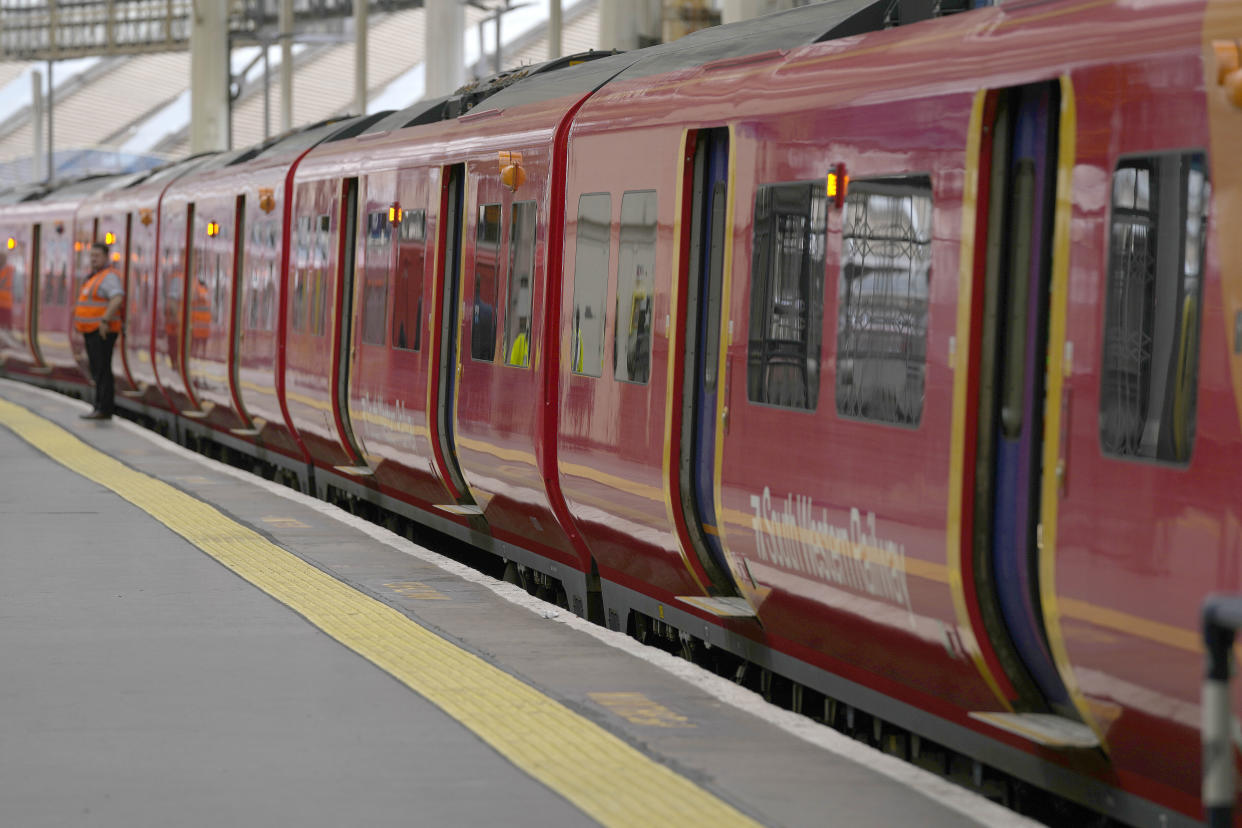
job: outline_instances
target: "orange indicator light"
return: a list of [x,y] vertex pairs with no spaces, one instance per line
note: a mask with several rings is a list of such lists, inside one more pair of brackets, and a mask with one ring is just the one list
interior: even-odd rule
[[826,193],[827,197],[834,200],[836,207],[841,207],[847,194],[849,182],[849,177],[845,170],[845,164],[833,165],[827,175],[826,182]]

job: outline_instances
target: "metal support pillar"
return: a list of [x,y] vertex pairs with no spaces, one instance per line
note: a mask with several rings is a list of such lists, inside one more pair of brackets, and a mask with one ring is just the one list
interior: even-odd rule
[[[56,168],[54,158],[54,101],[53,60],[48,60],[47,65],[47,76],[48,74],[46,105],[47,117],[47,162],[46,179],[50,182],[54,180]],[[55,2],[51,5],[55,10]]]
[[44,179],[43,164],[45,150],[44,141],[44,99],[42,83],[44,78],[38,70],[31,72],[32,109],[31,116],[33,139],[31,171],[30,181],[38,181]]
[[599,16],[599,49],[604,50],[618,49],[624,52],[638,47],[638,39],[641,5],[630,0],[601,0]]
[[720,7],[721,11],[721,22],[725,24],[752,19],[768,14],[792,8],[795,6],[792,0],[723,0]]
[[425,97],[432,98],[450,94],[462,85],[465,79],[464,64],[464,50],[465,14],[464,7],[455,0],[426,0],[425,52],[426,56]]
[[229,51],[227,5],[222,3],[197,3],[194,8],[191,27],[191,105],[190,148],[192,153],[226,149],[229,143]]
[[354,60],[354,106],[357,114],[365,114],[367,105],[367,38],[368,30],[367,15],[368,3],[364,0],[354,0],[355,55]]
[[563,15],[562,0],[550,0],[549,31],[549,40],[548,59],[553,60],[561,57],[563,48],[562,42],[563,24]]
[[293,0],[280,0],[278,21],[281,50],[280,77],[281,132],[287,132],[292,128],[293,68],[292,43],[293,35]]
[[616,49],[624,51],[635,49],[661,40],[662,28],[662,5],[660,0],[600,0],[599,25],[599,49],[604,50]]
[[262,43],[263,51],[264,83],[264,114],[263,119],[264,127],[263,134],[265,142],[270,138],[271,130],[271,86],[270,57],[269,55],[271,44],[267,42]]

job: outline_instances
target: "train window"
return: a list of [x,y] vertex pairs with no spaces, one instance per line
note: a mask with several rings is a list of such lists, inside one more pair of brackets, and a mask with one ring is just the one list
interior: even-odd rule
[[364,344],[384,345],[387,319],[387,298],[389,267],[391,258],[392,224],[386,209],[367,213],[361,293],[361,339]]
[[611,195],[607,193],[581,195],[577,222],[574,285],[574,308],[571,323],[571,365],[574,373],[596,377],[602,376],[605,323],[605,303],[609,270],[611,223]]
[[508,365],[525,367],[530,364],[532,294],[535,259],[536,221],[536,203],[532,201],[513,203],[510,225],[508,287],[505,321],[504,352]]
[[1203,263],[1210,196],[1206,157],[1202,151],[1122,159],[1112,176],[1112,205],[1099,416],[1101,449],[1108,455],[1176,463],[1188,463],[1195,435]]
[[814,411],[818,398],[825,263],[825,241],[827,208],[826,187],[823,181],[762,185],[756,194],[750,304],[747,387],[749,401]]
[[614,349],[614,375],[617,380],[644,384],[649,380],[652,319],[653,285],[657,231],[657,193],[650,191],[627,191],[622,198],[618,263],[616,325]]
[[500,260],[499,256],[502,204],[481,204],[476,230],[474,296],[471,333],[471,353],[473,360],[494,361],[496,345],[496,314]]
[[308,286],[311,268],[312,230],[312,217],[308,215],[297,216],[294,247],[292,302],[290,325],[294,332],[306,331],[306,313]]
[[925,393],[925,373],[932,232],[932,187],[928,175],[908,176],[852,181],[845,202],[842,225],[841,271],[838,288],[838,319],[836,372],[836,406],[839,414],[883,423],[916,426],[921,418]]
[[20,308],[24,300],[25,269],[24,256],[17,250],[0,250],[0,332],[11,327],[20,328],[22,324],[20,318],[14,319],[13,312],[15,304]]
[[326,333],[329,298],[328,293],[328,273],[331,267],[331,220],[329,214],[321,214],[316,219],[315,226],[311,288],[310,297],[310,317],[309,332],[317,336],[322,336]]
[[245,260],[244,271],[247,275],[247,289],[245,295],[245,308],[246,326],[248,330],[262,330],[274,332],[276,325],[276,314],[277,270],[280,252],[278,241],[279,226],[276,218],[265,216],[254,220],[249,229],[249,242],[244,251]]
[[56,222],[54,233],[45,235],[43,258],[45,263],[44,278],[40,288],[41,302],[46,305],[63,306],[68,302],[68,268],[70,241],[65,235],[64,223]]
[[425,210],[407,210],[402,213],[399,240],[404,241],[420,242],[425,241]]
[[402,217],[398,242],[397,269],[395,277],[394,308],[392,327],[392,344],[396,348],[416,351],[420,349],[425,257],[425,210],[405,210]]

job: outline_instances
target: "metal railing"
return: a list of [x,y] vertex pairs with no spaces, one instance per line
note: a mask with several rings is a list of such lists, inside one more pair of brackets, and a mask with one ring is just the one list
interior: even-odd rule
[[[0,60],[55,60],[100,55],[135,54],[188,49],[194,0],[0,0]],[[280,0],[230,0],[229,31],[234,43],[270,40],[275,34]],[[354,0],[292,0],[297,34],[337,32],[353,12]],[[368,0],[370,10],[385,11],[421,7],[424,0]]]
[[1230,682],[1233,671],[1233,646],[1237,630],[1242,629],[1242,595],[1214,594],[1205,599],[1202,611],[1202,623],[1206,654],[1206,672],[1202,694],[1202,800],[1207,824],[1213,828],[1231,826],[1235,792],[1235,768],[1233,734],[1233,716],[1230,695]]

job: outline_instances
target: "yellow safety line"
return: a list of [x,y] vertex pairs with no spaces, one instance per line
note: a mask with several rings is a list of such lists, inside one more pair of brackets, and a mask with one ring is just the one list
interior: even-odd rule
[[270,542],[257,532],[226,517],[214,507],[156,479],[128,467],[88,445],[59,426],[18,405],[0,399],[0,422],[40,451],[75,472],[117,493],[254,585],[307,618],[312,624],[387,672],[450,715],[525,772],[605,826],[645,826],[657,824],[758,826],[754,820],[586,719],[506,673],[428,631],[394,609],[363,594]]

